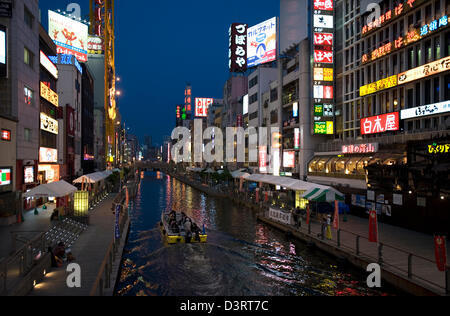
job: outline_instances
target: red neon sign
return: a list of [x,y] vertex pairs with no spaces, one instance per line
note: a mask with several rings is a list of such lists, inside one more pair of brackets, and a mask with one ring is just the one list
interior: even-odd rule
[[400,121],[399,116],[400,118],[399,112],[395,112],[393,113],[385,114],[372,117],[365,118],[361,120],[361,134],[364,135],[374,134],[387,132],[392,131],[398,131],[400,128]]
[[11,131],[4,129],[2,129],[1,132],[1,140],[6,141],[11,141]]
[[322,46],[321,45],[333,46],[333,34],[331,33],[314,33],[314,45]]
[[314,0],[314,10],[319,10],[332,11],[334,7],[333,2],[333,0]]
[[332,64],[333,62],[333,53],[332,51],[328,51],[316,50],[314,52],[314,57],[315,63],[325,63]]

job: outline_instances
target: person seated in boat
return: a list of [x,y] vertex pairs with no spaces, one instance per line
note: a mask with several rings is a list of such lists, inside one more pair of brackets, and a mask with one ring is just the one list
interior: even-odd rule
[[172,210],[169,214],[169,221],[173,220],[172,219],[176,220],[176,214],[175,210]]
[[190,218],[187,218],[184,224],[185,231],[186,235],[185,239],[187,244],[188,243],[191,241],[192,233],[192,222]]
[[171,219],[169,223],[169,227],[172,232],[174,233],[178,233],[179,231],[179,227],[175,219]]
[[199,242],[200,242],[200,233],[201,231],[197,224],[194,221],[192,224],[192,232],[195,236],[195,240]]

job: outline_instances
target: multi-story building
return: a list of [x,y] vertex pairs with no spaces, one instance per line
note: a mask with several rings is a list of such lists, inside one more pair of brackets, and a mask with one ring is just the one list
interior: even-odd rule
[[58,81],[58,93],[62,117],[60,117],[60,140],[62,145],[58,147],[60,151],[58,155],[60,162],[63,166],[61,173],[61,177],[71,182],[73,178],[78,177],[82,175],[81,161],[82,155],[81,139],[82,115],[82,79],[83,69],[77,59],[72,55],[65,55],[59,54],[57,57],[57,64],[60,77]]
[[0,143],[0,167],[1,171],[0,184],[0,217],[15,214],[16,209],[20,208],[20,192],[26,190],[23,165],[30,165],[37,169],[39,134],[39,115],[40,111],[39,98],[39,28],[38,20],[39,12],[37,0],[26,1],[18,0],[0,17],[0,41],[5,44],[0,46],[0,125],[2,136]]
[[81,139],[82,157],[81,166],[84,174],[89,174],[95,172],[94,139],[94,79],[87,64],[83,63],[81,66],[83,70],[82,77],[82,135]]
[[[59,101],[59,97],[56,92],[59,75],[58,67],[54,64],[56,52],[56,46],[44,29],[40,25],[40,79],[41,91],[40,104],[39,157],[39,164],[37,169],[34,173],[34,168],[30,165],[23,165],[26,185],[30,188],[37,182],[41,184],[60,181],[60,167],[58,159],[58,144],[59,126],[58,119],[60,115]],[[25,208],[31,208],[36,206],[34,199],[26,199],[26,203]],[[33,177],[36,171],[38,174],[37,179]]]
[[450,135],[450,31],[449,26],[450,0],[378,1],[379,16],[373,12],[367,12],[368,1],[336,1],[337,30],[336,35],[337,76],[336,107],[336,140],[317,145],[315,158],[309,164],[309,180],[321,183],[334,185],[347,194],[347,201],[355,211],[364,212],[368,209],[376,209],[382,221],[432,233],[447,232],[450,225],[450,215],[446,211],[450,206],[449,170],[448,166]]

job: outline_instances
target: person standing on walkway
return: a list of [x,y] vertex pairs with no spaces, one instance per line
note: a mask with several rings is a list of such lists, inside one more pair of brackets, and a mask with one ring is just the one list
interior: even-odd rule
[[326,227],[327,231],[326,237],[328,240],[332,240],[331,222],[331,215],[328,215],[326,221],[327,229]]

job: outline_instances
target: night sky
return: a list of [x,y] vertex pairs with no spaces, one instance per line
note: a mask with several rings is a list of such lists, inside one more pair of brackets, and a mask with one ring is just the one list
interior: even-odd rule
[[[184,102],[184,89],[187,82],[192,84],[194,97],[223,98],[223,85],[229,76],[228,67],[228,28],[232,22],[246,23],[252,26],[275,16],[279,16],[279,0],[243,0],[145,1],[116,0],[116,72],[121,79],[118,88],[122,93],[119,104],[121,114],[131,133],[135,134],[142,142],[145,135],[152,135],[154,143],[161,143],[164,135],[170,135],[175,123],[175,106]],[[74,2],[69,0],[40,0],[42,24],[48,31],[48,9],[66,11],[67,4]],[[78,0],[82,10],[82,17],[89,18],[89,0]]]

